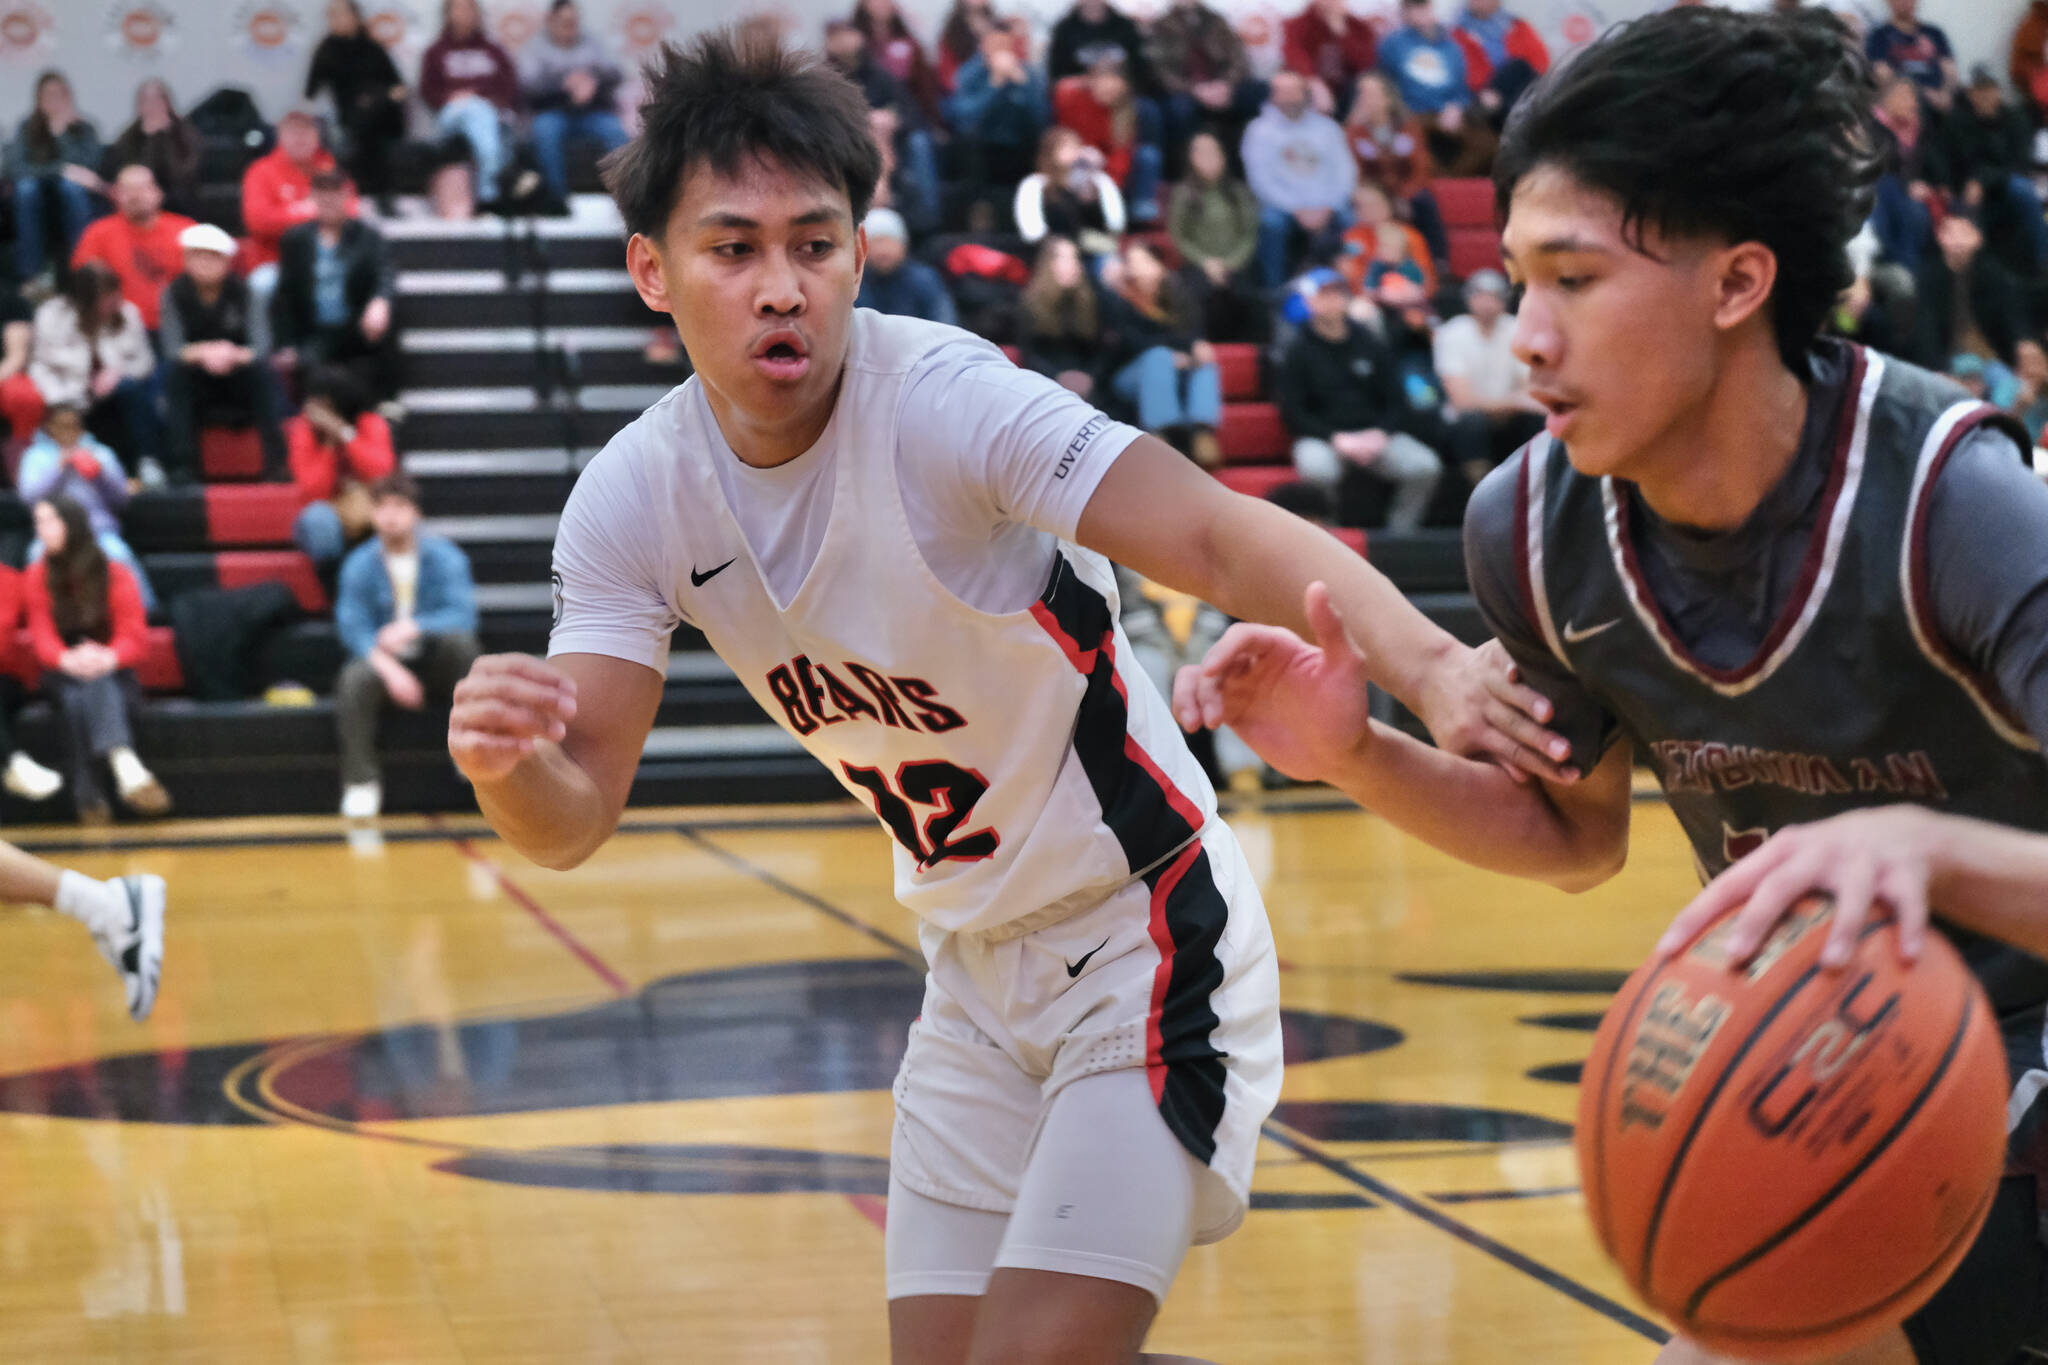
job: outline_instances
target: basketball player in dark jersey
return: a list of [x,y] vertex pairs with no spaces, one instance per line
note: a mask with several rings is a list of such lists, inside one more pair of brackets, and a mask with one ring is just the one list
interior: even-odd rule
[[[1715,911],[1754,894],[1747,944],[1806,890],[1836,896],[1835,959],[1879,899],[1900,916],[1907,953],[1933,920],[1970,961],[2002,1020],[2013,1070],[2012,1171],[1975,1246],[1939,1294],[1905,1325],[1832,1365],[2013,1365],[2048,1327],[2048,1260],[2041,1229],[2043,1034],[2048,988],[2048,491],[2025,466],[2026,434],[1940,377],[1819,335],[1823,318],[1851,279],[1843,248],[1867,213],[1874,165],[1869,74],[1831,17],[1810,11],[1767,17],[1682,7],[1616,29],[1533,89],[1507,129],[1496,168],[1509,264],[1526,289],[1514,341],[1550,414],[1546,431],[1481,485],[1467,517],[1466,546],[1473,589],[1514,671],[1502,671],[1501,703],[1541,692],[1570,748],[1562,780],[1530,782],[1428,748],[1368,720],[1361,657],[1319,585],[1305,603],[1316,645],[1271,627],[1239,626],[1176,685],[1182,724],[1227,724],[1284,772],[1328,781],[1435,845],[1477,864],[1581,889],[1609,876],[1625,858],[1633,760],[1651,763],[1712,886],[1673,927],[1662,950],[1673,951]],[[1660,1365],[1704,1365],[1717,1357],[1678,1339]]]

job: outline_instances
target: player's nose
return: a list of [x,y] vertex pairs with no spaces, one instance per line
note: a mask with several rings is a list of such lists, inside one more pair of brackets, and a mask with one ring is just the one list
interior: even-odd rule
[[784,251],[765,252],[756,283],[756,309],[761,316],[797,316],[804,310],[804,298],[800,277],[794,263]]
[[1524,295],[1511,337],[1511,347],[1514,354],[1523,364],[1539,372],[1555,368],[1561,358],[1561,339],[1548,308],[1530,291]]

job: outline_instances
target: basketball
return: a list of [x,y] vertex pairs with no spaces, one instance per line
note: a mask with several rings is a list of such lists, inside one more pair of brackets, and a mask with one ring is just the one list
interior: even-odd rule
[[1587,1208],[1600,1242],[1638,1293],[1685,1334],[1713,1350],[1760,1361],[1803,1361],[1846,1349],[1905,1319],[1939,1288],[1969,1247],[1991,1203],[2003,1167],[2008,1080],[2002,1044],[1988,1000],[1951,944],[1931,933],[1915,966],[1901,963],[1891,922],[1868,924],[1847,967],[1837,972],[1819,966],[1832,904],[1818,895],[1801,902],[1742,971],[1730,970],[1724,948],[1734,911],[1671,961],[1647,964],[1630,976],[1597,1032],[1581,1085],[1576,1141]]

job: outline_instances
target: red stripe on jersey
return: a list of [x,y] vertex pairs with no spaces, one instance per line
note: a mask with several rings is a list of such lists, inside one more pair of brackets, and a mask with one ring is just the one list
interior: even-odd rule
[[1149,933],[1161,957],[1156,970],[1147,1022],[1146,1066],[1148,1079],[1155,1105],[1162,1101],[1168,1070],[1162,1058],[1163,1045],[1162,1019],[1173,972],[1175,943],[1167,918],[1168,899],[1203,850],[1198,839],[1183,849],[1154,883],[1150,905]]

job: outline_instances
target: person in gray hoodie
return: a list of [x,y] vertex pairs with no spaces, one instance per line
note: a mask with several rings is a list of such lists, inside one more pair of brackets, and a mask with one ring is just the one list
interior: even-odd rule
[[569,136],[576,135],[598,142],[606,153],[624,144],[629,137],[614,107],[623,72],[592,37],[582,32],[580,10],[575,0],[555,0],[549,10],[542,35],[521,55],[520,82],[527,105],[534,110],[531,129],[535,154],[552,197],[565,200],[569,192],[566,147]]
[[1248,128],[1240,148],[1248,182],[1261,207],[1257,257],[1268,288],[1283,284],[1301,253],[1320,258],[1335,252],[1348,222],[1347,209],[1357,176],[1356,164],[1340,124],[1311,107],[1308,83],[1300,74],[1284,70],[1273,78],[1269,103]]

